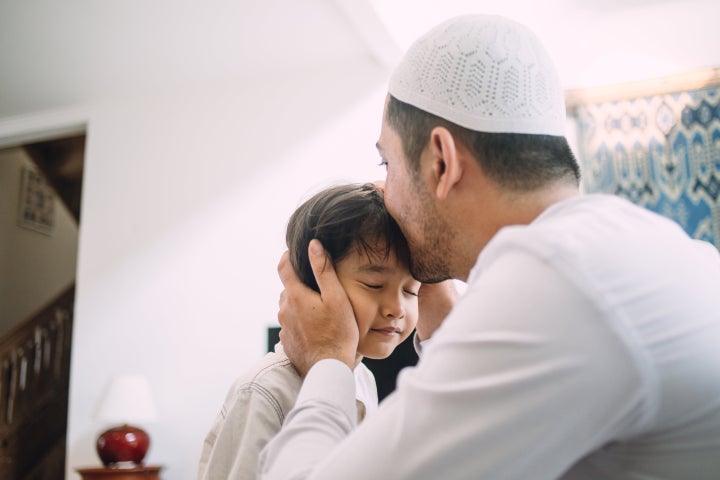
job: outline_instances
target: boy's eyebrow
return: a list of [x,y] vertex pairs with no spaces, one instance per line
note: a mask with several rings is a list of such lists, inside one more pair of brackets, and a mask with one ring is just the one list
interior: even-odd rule
[[357,271],[365,272],[382,273],[389,271],[391,268],[385,265],[381,264],[374,264],[369,263],[361,265],[357,268]]

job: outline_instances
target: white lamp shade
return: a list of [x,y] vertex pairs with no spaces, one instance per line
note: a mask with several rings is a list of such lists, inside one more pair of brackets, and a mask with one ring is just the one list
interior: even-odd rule
[[142,423],[155,421],[157,415],[149,384],[146,378],[141,375],[122,375],[114,378],[102,399],[94,418],[101,421],[111,423]]

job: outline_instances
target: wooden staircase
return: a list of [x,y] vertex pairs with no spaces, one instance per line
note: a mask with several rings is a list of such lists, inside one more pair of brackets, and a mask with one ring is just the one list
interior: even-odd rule
[[73,319],[74,285],[62,293],[36,314],[0,337],[0,480],[59,480],[64,478],[70,357]]

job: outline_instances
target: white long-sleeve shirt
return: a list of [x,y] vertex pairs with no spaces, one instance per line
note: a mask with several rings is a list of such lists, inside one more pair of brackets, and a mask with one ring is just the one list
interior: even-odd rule
[[467,290],[429,344],[417,366],[401,371],[395,392],[382,403],[378,412],[354,431],[354,388],[351,370],[336,360],[322,360],[310,370],[283,428],[261,455],[261,479],[510,479],[717,480],[720,476],[720,254],[710,244],[689,239],[676,224],[620,199],[600,194],[569,199],[549,208],[530,225],[503,228],[484,249],[472,271]]

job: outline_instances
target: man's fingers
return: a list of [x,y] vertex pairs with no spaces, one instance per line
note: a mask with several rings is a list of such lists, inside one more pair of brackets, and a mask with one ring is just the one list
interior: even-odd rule
[[286,290],[291,290],[297,287],[295,285],[300,285],[303,287],[308,288],[297,275],[290,261],[289,252],[285,251],[281,257],[277,269],[281,281]]
[[308,249],[309,260],[322,297],[334,293],[340,284],[332,262],[326,253],[320,241],[314,238],[309,244]]
[[289,252],[286,250],[281,257],[277,268],[280,279],[284,286],[288,285],[287,284],[287,280],[292,280],[292,276],[296,276],[293,268],[289,258]]
[[457,299],[458,295],[454,280],[446,280],[442,282],[431,284],[423,283],[420,288],[418,294],[418,302],[419,316],[416,328],[417,334],[420,340],[426,340],[430,338],[443,322],[452,309]]

